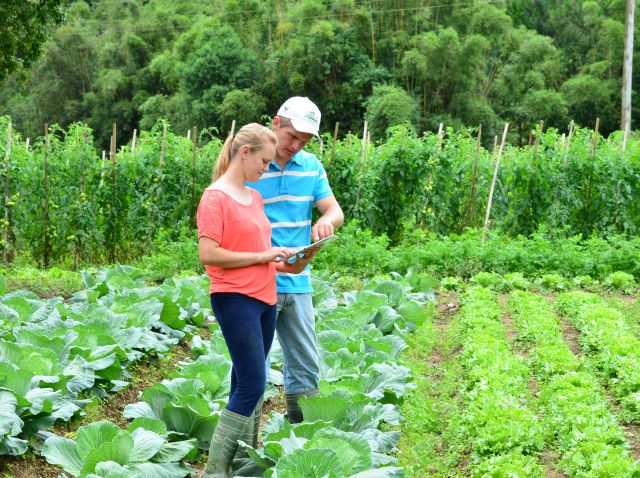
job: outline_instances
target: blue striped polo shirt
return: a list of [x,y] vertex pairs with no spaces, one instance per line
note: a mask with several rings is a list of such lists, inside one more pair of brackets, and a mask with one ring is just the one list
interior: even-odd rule
[[[275,162],[270,163],[268,172],[264,172],[258,183],[247,183],[262,195],[266,214],[272,225],[272,246],[295,247],[310,245],[311,234],[312,210],[314,203],[333,194],[329,184],[325,170],[316,156],[301,150],[293,156],[283,169]],[[301,274],[290,274],[277,272],[277,289],[279,293],[308,293],[313,292],[310,279],[310,269],[309,265]]]

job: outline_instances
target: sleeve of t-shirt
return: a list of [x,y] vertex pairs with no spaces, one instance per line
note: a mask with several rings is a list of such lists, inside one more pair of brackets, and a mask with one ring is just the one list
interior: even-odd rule
[[221,244],[224,230],[224,207],[222,195],[214,193],[210,191],[205,191],[199,203],[197,214],[198,238],[205,237],[212,239]]
[[314,203],[326,197],[333,195],[333,193],[329,184],[326,172],[321,164],[319,164],[319,174],[314,193]]

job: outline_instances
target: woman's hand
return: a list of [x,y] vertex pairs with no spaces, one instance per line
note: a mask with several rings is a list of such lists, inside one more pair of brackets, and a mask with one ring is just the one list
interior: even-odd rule
[[261,253],[260,258],[260,263],[277,262],[285,261],[290,258],[293,254],[288,248],[284,247],[272,247]]

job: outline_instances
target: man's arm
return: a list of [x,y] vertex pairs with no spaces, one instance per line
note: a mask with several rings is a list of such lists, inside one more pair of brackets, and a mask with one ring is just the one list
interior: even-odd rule
[[344,214],[334,195],[330,195],[316,202],[316,206],[322,215],[312,227],[312,238],[314,242],[334,234],[334,230],[341,226],[344,221]]

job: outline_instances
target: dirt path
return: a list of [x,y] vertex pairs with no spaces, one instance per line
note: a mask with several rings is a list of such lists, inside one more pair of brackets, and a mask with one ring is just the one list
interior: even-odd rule
[[446,334],[453,317],[459,310],[459,306],[456,293],[453,292],[445,294],[439,294],[437,298],[438,302],[437,309],[437,314],[433,323],[438,340],[434,345],[432,352],[429,358],[429,362],[436,366],[442,363],[446,358],[447,354],[445,342]]

